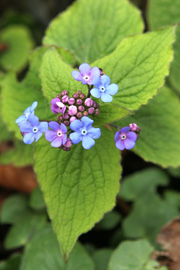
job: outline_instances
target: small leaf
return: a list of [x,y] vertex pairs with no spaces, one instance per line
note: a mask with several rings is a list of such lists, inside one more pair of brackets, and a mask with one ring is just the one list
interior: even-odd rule
[[3,52],[0,53],[0,64],[5,70],[19,71],[23,69],[27,63],[29,53],[33,46],[33,43],[32,38],[29,31],[27,27],[21,26],[10,26],[6,28],[2,30],[1,29],[0,42],[1,44],[1,42],[7,45],[7,49]]
[[91,62],[112,52],[117,46],[122,39],[126,36],[137,33],[141,33],[143,29],[143,24],[142,19],[138,10],[126,0],[117,1],[115,0],[87,0],[79,0],[74,3],[67,11],[61,14],[52,21],[46,33],[43,43],[47,44],[60,46],[72,50],[80,62]]
[[93,262],[91,260],[89,256],[81,245],[77,243],[72,252],[67,263],[68,264],[64,264],[63,259],[61,255],[58,243],[54,233],[50,227],[51,226],[47,226],[35,234],[25,249],[25,253],[22,259],[22,263],[20,269],[21,270],[28,270],[37,269],[37,264],[39,270],[86,270],[94,270]]
[[34,209],[35,210],[40,210],[45,209],[46,206],[45,205],[44,199],[43,198],[42,193],[39,187],[36,187],[33,191],[30,197],[29,203],[30,207]]
[[121,189],[118,195],[126,200],[134,201],[139,198],[143,196],[147,196],[148,192],[149,193],[151,194],[156,193],[157,186],[164,186],[168,185],[168,181],[169,179],[166,173],[159,169],[155,168],[148,168],[135,173],[123,178]]
[[136,123],[140,126],[141,130],[140,136],[135,146],[134,151],[144,159],[148,161],[158,164],[163,167],[167,167],[169,166],[176,167],[180,165],[180,124],[179,126],[180,118],[180,105],[179,101],[177,97],[170,89],[166,88],[161,88],[157,96],[149,102],[146,106],[142,106],[139,111],[136,112],[134,116],[126,118],[127,119],[116,122],[116,124],[122,127],[123,126],[129,125],[129,123]]
[[148,241],[144,240],[139,240],[135,241],[126,241],[120,244],[116,250],[113,253],[110,260],[108,270],[145,270],[146,265],[150,260],[151,253],[153,252],[153,248],[149,243]]
[[111,212],[107,213],[106,213],[102,220],[97,224],[97,228],[103,229],[106,230],[110,230],[117,226],[121,219],[121,215],[118,213],[114,211]]
[[60,243],[62,253],[64,258],[67,259],[78,237],[92,228],[102,217],[104,213],[111,210],[115,203],[115,197],[119,189],[119,181],[121,169],[119,162],[120,158],[119,151],[115,148],[113,135],[107,128],[101,128],[102,133],[100,139],[96,140],[95,145],[89,150],[83,149],[81,144],[73,146],[72,152],[65,152],[55,148],[51,148],[49,142],[42,140],[35,150],[35,171],[42,189],[54,230]]
[[137,110],[142,104],[146,104],[150,98],[157,94],[157,89],[163,86],[165,76],[169,75],[169,65],[173,58],[173,53],[172,44],[175,39],[175,26],[170,26],[153,32],[129,37],[123,40],[112,54],[96,61],[91,65],[101,67],[106,74],[111,78],[111,82],[118,84],[119,90],[113,98],[112,104],[122,106],[131,110]]
[[110,249],[100,249],[94,252],[92,257],[95,264],[95,270],[107,270],[108,265],[110,257],[112,253],[112,250]]
[[13,195],[5,200],[2,207],[1,212],[1,223],[15,224],[16,223],[26,214],[29,213],[27,197],[22,195]]

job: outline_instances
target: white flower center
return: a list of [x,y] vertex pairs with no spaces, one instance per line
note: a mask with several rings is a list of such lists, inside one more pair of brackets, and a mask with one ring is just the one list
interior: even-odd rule
[[124,140],[128,137],[124,134],[121,134],[120,136],[121,140]]
[[58,109],[63,110],[63,106],[64,107],[62,103],[60,102],[56,102],[56,105],[60,108]]
[[84,78],[87,82],[88,81],[90,77],[87,75],[85,75]]
[[103,93],[105,91],[105,87],[103,86],[101,86],[100,89]]
[[64,134],[60,131],[58,131],[57,134],[58,137],[60,137]]
[[36,127],[34,127],[33,130],[34,133],[37,133],[38,132],[38,128]]
[[87,134],[87,130],[86,129],[82,129],[81,133],[82,135],[86,135]]

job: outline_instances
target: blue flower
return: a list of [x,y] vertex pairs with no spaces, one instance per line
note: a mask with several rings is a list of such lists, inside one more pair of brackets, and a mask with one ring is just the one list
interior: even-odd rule
[[26,144],[30,144],[34,141],[37,142],[42,135],[42,134],[48,130],[48,123],[46,122],[40,122],[39,124],[39,118],[36,116],[32,114],[31,114],[28,119],[28,121],[23,121],[21,125],[20,126],[20,131],[24,133],[23,142]]
[[135,141],[137,140],[137,134],[129,129],[131,128],[129,127],[124,127],[122,128],[118,131],[117,131],[115,135],[115,139],[116,147],[120,150],[128,149],[128,150],[132,149],[135,145]]
[[93,79],[93,83],[95,87],[90,92],[93,97],[98,98],[102,98],[100,99],[104,102],[111,102],[112,100],[112,99],[111,95],[115,95],[118,91],[118,89],[119,89],[117,84],[110,84],[110,78],[106,75],[104,75],[100,77],[96,77]]
[[38,104],[36,100],[34,103],[33,101],[33,104],[24,111],[24,115],[18,117],[15,122],[16,123],[19,125],[24,121],[28,120],[28,119],[30,115],[34,115],[34,111]]
[[84,63],[79,66],[79,71],[72,71],[71,75],[72,75],[75,80],[83,82],[81,83],[84,84],[92,85],[93,84],[93,80],[95,76],[99,77],[100,75],[100,71],[98,67],[95,67],[91,68],[90,64]]
[[82,142],[82,146],[86,149],[90,149],[95,143],[94,139],[98,139],[100,137],[101,133],[101,132],[100,128],[93,128],[92,125],[94,121],[87,117],[88,116],[84,116],[80,119],[82,120],[75,120],[70,124],[70,128],[76,132],[71,133],[70,136],[69,136],[73,144],[78,144],[81,140]]

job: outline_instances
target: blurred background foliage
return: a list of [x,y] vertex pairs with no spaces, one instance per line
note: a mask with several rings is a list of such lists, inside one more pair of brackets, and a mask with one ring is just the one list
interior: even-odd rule
[[[102,220],[89,232],[81,237],[71,253],[68,263],[65,265],[61,256],[57,241],[50,224],[41,192],[37,184],[36,178],[32,168],[31,146],[25,148],[23,143],[16,139],[13,133],[8,131],[5,122],[0,117],[0,205],[1,209],[0,220],[0,270],[66,270],[119,270],[123,269],[132,270],[151,270],[155,269],[166,270],[180,270],[180,251],[177,247],[180,240],[180,185],[179,181],[180,169],[163,169],[149,162],[146,162],[132,152],[128,151],[123,152],[123,164],[122,186],[117,198],[117,204],[113,211],[106,214]],[[52,18],[67,8],[74,1],[70,0],[11,0],[0,0],[0,86],[3,81],[4,74],[8,73],[11,78],[15,72],[20,82],[25,76],[28,69],[28,58],[31,50],[40,45],[44,32]],[[145,31],[168,24],[180,21],[180,12],[174,11],[161,22],[157,18],[163,11],[167,16],[168,9],[162,10],[168,1],[161,0],[159,5],[155,6],[154,1],[142,0],[131,0],[141,10],[145,25]],[[179,94],[178,84],[179,76],[173,72],[166,84],[172,88],[175,93]],[[175,63],[178,58],[178,45],[175,44]],[[68,56],[68,61],[74,61],[73,56]],[[18,87],[14,81],[13,87],[18,91]],[[173,68],[179,72],[176,62]],[[24,81],[22,87],[26,86]]]

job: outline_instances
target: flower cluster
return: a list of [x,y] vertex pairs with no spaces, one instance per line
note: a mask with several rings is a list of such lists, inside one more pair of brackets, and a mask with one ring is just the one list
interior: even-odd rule
[[[96,67],[91,68],[88,64],[85,63],[80,65],[79,71],[73,71],[72,75],[75,80],[79,81],[84,85],[88,85],[88,93],[84,95],[81,91],[77,91],[70,96],[69,91],[64,90],[51,100],[51,109],[54,114],[56,114],[56,121],[39,121],[39,118],[34,114],[37,103],[36,101],[24,111],[24,114],[16,119],[16,123],[17,123],[23,136],[23,143],[30,144],[39,140],[43,133],[45,133],[45,139],[49,142],[51,142],[51,146],[67,151],[71,150],[72,144],[82,143],[83,148],[90,149],[95,143],[95,139],[97,139],[101,136],[101,132],[100,128],[95,128],[91,125],[95,122],[90,117],[100,114],[100,105],[92,98],[100,98],[104,102],[110,102],[114,99],[111,97],[118,92],[118,85],[111,82],[110,78],[100,68]],[[135,141],[137,140],[140,129],[135,123],[129,125],[129,127],[125,127],[116,132],[115,137],[115,143],[117,148],[121,150],[128,149],[132,149],[135,145]]]

